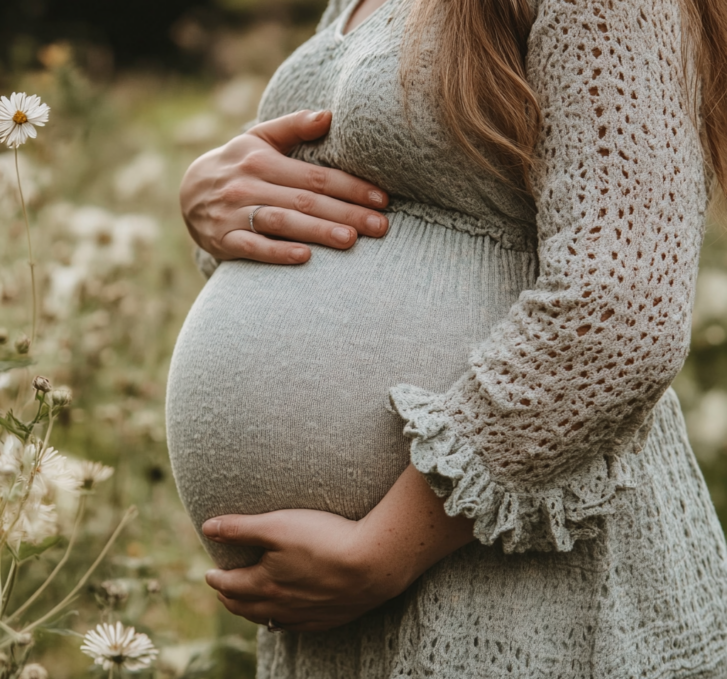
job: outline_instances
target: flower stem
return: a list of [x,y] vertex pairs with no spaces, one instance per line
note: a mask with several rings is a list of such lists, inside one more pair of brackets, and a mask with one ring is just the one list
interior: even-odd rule
[[38,589],[32,594],[28,600],[7,618],[6,622],[9,622],[16,618],[31,606],[49,585],[66,563],[75,544],[82,519],[84,514],[86,502],[86,496],[82,495],[79,500],[79,505],[77,510],[74,524],[65,553],[48,577]]
[[28,248],[31,279],[32,295],[32,319],[31,348],[34,344],[36,335],[37,319],[37,304],[38,304],[36,287],[35,272],[35,262],[33,257],[31,236],[29,220],[22,188],[19,166],[19,159],[18,148],[16,145],[15,150],[15,164],[18,187],[25,224]]
[[37,620],[24,628],[21,633],[29,633],[52,617],[61,610],[75,597],[78,592],[85,584],[107,553],[125,526],[137,515],[137,508],[133,506],[126,511],[119,524],[94,562],[67,596],[47,613]]
[[11,595],[17,578],[17,574],[19,566],[18,562],[13,558],[5,585],[2,600],[2,606],[0,609],[0,618],[4,615],[10,600]]
[[112,665],[109,671],[108,679],[113,679],[114,669],[113,665]]

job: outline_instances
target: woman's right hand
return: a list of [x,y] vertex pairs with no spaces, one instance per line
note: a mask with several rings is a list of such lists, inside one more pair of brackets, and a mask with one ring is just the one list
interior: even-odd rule
[[[182,212],[191,236],[201,248],[220,260],[245,259],[278,264],[298,264],[307,262],[312,251],[303,243],[315,243],[339,249],[347,249],[355,243],[358,234],[374,237],[384,236],[388,228],[388,219],[378,211],[388,205],[388,197],[382,190],[370,183],[339,170],[321,167],[285,156],[297,145],[319,138],[328,132],[332,116],[330,112],[299,111],[255,126],[226,144],[203,155],[190,166],[183,179],[180,195]],[[266,206],[254,215],[255,234],[249,228],[249,214],[260,205]]]

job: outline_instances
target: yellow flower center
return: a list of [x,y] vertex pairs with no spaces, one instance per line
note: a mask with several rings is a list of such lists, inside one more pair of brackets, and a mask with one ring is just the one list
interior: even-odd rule
[[20,125],[27,123],[28,121],[26,114],[18,110],[13,117],[13,122]]

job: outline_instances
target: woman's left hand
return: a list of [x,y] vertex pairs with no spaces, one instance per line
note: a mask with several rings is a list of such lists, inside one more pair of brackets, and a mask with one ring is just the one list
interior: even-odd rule
[[260,624],[267,624],[270,619],[289,631],[318,631],[340,626],[357,618],[403,591],[410,583],[406,572],[398,572],[394,564],[383,565],[368,558],[376,546],[367,544],[362,530],[363,522],[351,521],[337,515],[319,511],[292,509],[257,515],[231,515],[214,518],[203,524],[203,532],[208,539],[229,544],[262,547],[266,550],[258,563],[250,567],[226,571],[215,569],[206,574],[207,583],[219,592],[218,597],[230,612]]

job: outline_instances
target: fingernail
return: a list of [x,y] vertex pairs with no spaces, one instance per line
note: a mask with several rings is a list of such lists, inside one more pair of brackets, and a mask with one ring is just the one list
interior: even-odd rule
[[294,248],[290,253],[291,259],[296,262],[302,262],[306,261],[308,255],[308,251],[304,248]]
[[378,204],[383,204],[384,202],[384,195],[379,192],[375,191],[371,191],[369,194],[369,198],[371,202]]
[[216,537],[219,535],[220,521],[217,519],[210,519],[203,524],[202,529],[206,537]]
[[334,239],[343,244],[347,244],[351,240],[352,236],[351,232],[349,229],[342,227],[335,227],[332,231],[331,235]]
[[212,579],[214,578],[220,573],[219,569],[209,569],[205,574],[205,581],[209,583],[211,578]]
[[310,116],[311,121],[313,122],[317,122],[321,121],[328,112],[328,111],[325,110],[317,112],[313,112]]
[[382,217],[371,215],[366,220],[367,225],[370,229],[376,233],[383,233],[386,229],[386,222]]

